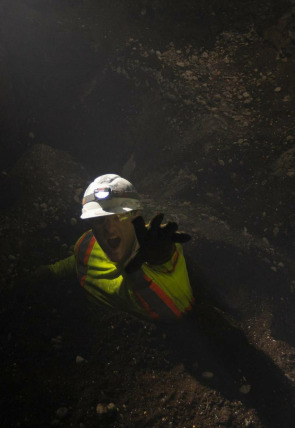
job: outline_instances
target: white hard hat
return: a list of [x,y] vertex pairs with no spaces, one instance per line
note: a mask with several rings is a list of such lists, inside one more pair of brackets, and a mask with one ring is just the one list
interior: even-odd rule
[[135,210],[138,210],[142,208],[137,191],[131,183],[118,175],[112,174],[106,174],[96,178],[87,188],[84,194],[82,204],[82,212],[81,219],[86,219],[110,215],[124,213]]

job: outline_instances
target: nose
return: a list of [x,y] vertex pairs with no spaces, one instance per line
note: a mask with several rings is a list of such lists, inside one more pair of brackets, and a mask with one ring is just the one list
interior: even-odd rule
[[105,217],[105,220],[103,226],[105,231],[109,232],[112,228],[114,224],[114,217],[112,216],[109,216]]

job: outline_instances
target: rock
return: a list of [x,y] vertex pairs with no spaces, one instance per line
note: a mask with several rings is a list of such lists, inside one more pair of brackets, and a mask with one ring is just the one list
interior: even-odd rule
[[96,406],[96,413],[100,415],[106,414],[107,412],[107,408],[104,404],[100,403]]
[[117,411],[119,411],[118,410],[115,404],[111,402],[112,403],[106,404],[108,405],[100,403],[96,406],[96,413],[99,415],[104,415],[108,413],[113,413]]
[[76,358],[76,363],[79,364],[87,362],[87,360],[81,356],[79,355],[77,355]]
[[114,403],[109,403],[107,406],[108,413],[109,412],[115,412],[117,409]]
[[279,262],[278,265],[279,267],[284,268],[285,266],[286,265],[282,262]]
[[56,415],[58,419],[64,419],[68,414],[68,408],[64,407],[59,408],[56,412]]
[[253,427],[255,426],[252,419],[250,417],[249,419],[245,419],[244,423],[246,427],[249,427],[253,426]]
[[262,240],[263,244],[267,246],[268,247],[270,247],[270,244],[267,238],[265,237],[263,237]]
[[206,379],[212,379],[214,377],[214,373],[213,373],[209,371],[205,371],[202,373],[202,377]]
[[183,67],[181,68],[185,67],[185,64],[182,62],[178,62],[175,64],[179,67]]
[[177,102],[177,97],[173,94],[169,92],[164,95],[164,99],[166,99],[166,100],[174,103]]
[[219,159],[218,162],[219,165],[221,166],[225,166],[225,162],[223,160]]
[[84,191],[84,189],[82,188],[77,188],[75,191],[75,195],[80,196],[81,196]]
[[273,236],[276,237],[277,237],[279,233],[279,229],[276,225],[276,227],[274,227],[273,232]]
[[282,88],[280,87],[276,87],[274,91],[278,93],[279,92],[280,92]]
[[242,385],[239,389],[239,391],[243,394],[248,394],[251,390],[251,385],[247,384]]

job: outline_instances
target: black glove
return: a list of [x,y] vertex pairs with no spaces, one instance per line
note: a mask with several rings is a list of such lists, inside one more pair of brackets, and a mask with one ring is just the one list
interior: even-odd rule
[[164,214],[157,214],[151,221],[149,226],[146,228],[143,217],[139,216],[132,221],[140,248],[135,256],[127,265],[125,269],[127,273],[131,273],[139,269],[144,262],[154,265],[160,265],[170,260],[175,250],[175,242],[182,243],[189,241],[191,236],[185,233],[176,232],[178,228],[177,222],[169,222],[165,225],[161,226]]

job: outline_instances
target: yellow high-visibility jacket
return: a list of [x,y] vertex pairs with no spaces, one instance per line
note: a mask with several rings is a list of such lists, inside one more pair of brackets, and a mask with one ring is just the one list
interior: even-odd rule
[[191,310],[194,298],[191,288],[181,245],[177,243],[175,252],[169,261],[161,265],[153,265],[143,264],[141,269],[131,274],[127,274],[124,269],[124,265],[110,261],[97,242],[91,230],[82,235],[75,245],[74,255],[49,266],[55,277],[64,278],[75,272],[82,287],[94,298],[100,302],[144,318],[162,321],[168,321],[181,318],[187,311]]

